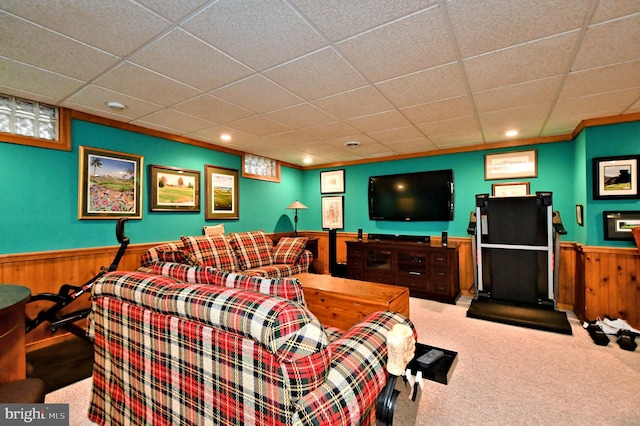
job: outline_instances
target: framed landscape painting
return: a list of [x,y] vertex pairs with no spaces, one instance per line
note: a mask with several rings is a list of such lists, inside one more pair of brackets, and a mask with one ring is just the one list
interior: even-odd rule
[[594,200],[636,198],[640,198],[640,194],[638,186],[640,182],[638,171],[638,164],[640,160],[640,156],[636,155],[629,155],[627,156],[603,157],[593,159],[593,196]]
[[208,220],[231,219],[239,219],[239,191],[238,170],[219,167],[209,165],[205,165],[206,206],[205,219]]
[[151,211],[195,212],[200,212],[200,172],[198,171],[165,166],[154,165],[150,165],[150,200],[149,207]]
[[142,156],[80,146],[79,151],[79,219],[106,219],[119,218],[142,219],[142,173],[143,160]]

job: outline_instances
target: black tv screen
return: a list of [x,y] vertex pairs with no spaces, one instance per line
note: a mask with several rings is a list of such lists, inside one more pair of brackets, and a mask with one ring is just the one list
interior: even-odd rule
[[369,219],[374,220],[403,221],[452,221],[454,209],[454,188],[453,169],[419,172],[369,177],[368,189],[369,195]]

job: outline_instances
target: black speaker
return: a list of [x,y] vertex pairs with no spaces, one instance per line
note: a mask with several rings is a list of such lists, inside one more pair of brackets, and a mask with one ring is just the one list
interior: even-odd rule
[[363,232],[361,228],[359,228],[358,231],[357,238],[359,242],[362,242],[363,240]]
[[448,245],[448,235],[447,231],[442,231],[442,240],[441,244],[444,248],[445,247]]
[[333,274],[336,265],[337,251],[336,253],[337,229],[329,229],[328,248],[328,258],[329,274]]

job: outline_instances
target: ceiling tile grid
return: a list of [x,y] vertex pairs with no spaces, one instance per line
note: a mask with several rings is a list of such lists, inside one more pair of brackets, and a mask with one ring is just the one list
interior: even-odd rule
[[[507,140],[503,132],[511,127],[520,129],[520,139],[569,134],[585,119],[640,112],[640,1],[598,0],[408,0],[404,1],[280,0],[135,0],[52,2],[45,0],[5,0],[0,3],[0,91],[202,141],[228,149],[251,152],[305,167],[305,156],[317,165],[381,158],[394,155],[428,153]],[[105,105],[109,100],[126,104],[125,110],[113,111]],[[219,140],[222,132],[232,135],[230,143]],[[361,142],[357,148],[346,148],[345,142]]]

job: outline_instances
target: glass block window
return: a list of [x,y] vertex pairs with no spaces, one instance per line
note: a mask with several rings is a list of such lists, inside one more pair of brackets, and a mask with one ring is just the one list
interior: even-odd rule
[[276,160],[252,154],[244,154],[243,159],[243,177],[278,182],[280,182],[280,163]]
[[29,100],[19,98],[4,94],[0,94],[0,132],[29,137],[53,141],[58,140],[59,132],[59,111],[57,107]]

